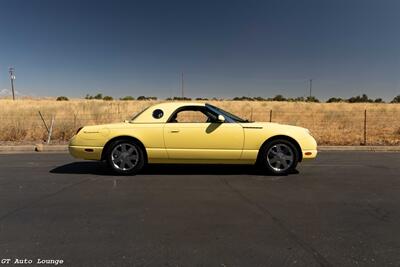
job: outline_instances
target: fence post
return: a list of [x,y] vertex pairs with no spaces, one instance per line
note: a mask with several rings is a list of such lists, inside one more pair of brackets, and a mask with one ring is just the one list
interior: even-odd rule
[[47,144],[50,144],[51,137],[53,129],[54,119],[54,114],[52,117],[50,126],[48,134]]
[[42,120],[47,132],[49,132],[48,126],[47,125],[40,111],[37,112],[39,113],[41,120],[42,118]]
[[269,122],[272,122],[272,108],[270,111],[269,118]]
[[365,108],[364,113],[364,140],[363,145],[366,145],[367,143],[367,111]]

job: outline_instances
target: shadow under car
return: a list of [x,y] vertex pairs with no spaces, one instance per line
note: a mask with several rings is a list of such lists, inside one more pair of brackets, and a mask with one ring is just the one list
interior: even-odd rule
[[[139,173],[139,175],[238,175],[242,174],[251,175],[269,175],[269,174],[253,165],[237,165],[215,164],[149,164],[143,168]],[[116,176],[116,174],[110,170],[105,162],[99,161],[80,161],[78,162],[74,162],[63,165],[50,170],[50,173],[63,174],[83,174],[106,175]],[[294,174],[299,172],[293,171]]]

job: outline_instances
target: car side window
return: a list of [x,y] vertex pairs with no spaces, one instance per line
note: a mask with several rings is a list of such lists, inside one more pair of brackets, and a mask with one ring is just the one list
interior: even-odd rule
[[161,109],[157,109],[155,110],[154,110],[152,114],[153,118],[158,119],[162,118],[164,114],[162,110]]
[[214,116],[213,115],[208,113],[204,108],[194,107],[195,108],[187,107],[189,108],[184,108],[173,114],[169,121],[171,123],[203,123],[214,122],[215,120]]
[[208,118],[205,114],[200,111],[184,110],[185,111],[178,112],[176,117],[176,121],[179,123],[203,123],[207,122]]

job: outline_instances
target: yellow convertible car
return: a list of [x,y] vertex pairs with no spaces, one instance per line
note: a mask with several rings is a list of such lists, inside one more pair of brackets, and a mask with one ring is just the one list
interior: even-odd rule
[[317,154],[317,143],[308,130],[300,127],[264,122],[250,122],[212,105],[204,103],[167,102],[154,105],[147,108],[135,116],[132,120],[120,123],[81,127],[69,143],[69,150],[72,156],[83,159],[106,161],[112,170],[120,174],[134,174],[141,170],[145,164],[160,163],[223,164],[257,164],[267,171],[273,174],[286,174],[294,170],[299,162],[305,159],[315,158]]

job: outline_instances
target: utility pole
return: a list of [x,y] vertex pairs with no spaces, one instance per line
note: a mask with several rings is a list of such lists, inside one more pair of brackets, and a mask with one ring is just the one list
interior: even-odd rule
[[312,81],[314,80],[310,79],[309,82],[309,96],[311,99],[312,95]]
[[182,100],[184,97],[184,74],[182,71],[181,76],[181,88]]
[[15,69],[12,67],[10,67],[9,70],[11,84],[12,94],[13,100],[15,100],[14,84],[15,76]]

